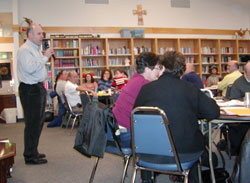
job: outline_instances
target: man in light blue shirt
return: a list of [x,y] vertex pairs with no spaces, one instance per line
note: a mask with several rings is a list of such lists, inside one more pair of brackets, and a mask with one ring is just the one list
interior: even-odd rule
[[33,25],[27,29],[27,40],[19,49],[17,55],[17,72],[18,78],[20,82],[19,89],[19,94],[22,105],[24,112],[25,127],[24,132],[24,153],[23,153],[26,164],[43,164],[48,162],[45,158],[45,154],[39,154],[38,149],[39,140],[43,125],[45,117],[46,93],[43,83],[47,75],[46,67],[45,65],[53,53],[53,49],[49,48],[42,55],[40,48],[42,43],[43,35],[43,31],[41,27],[37,25]]

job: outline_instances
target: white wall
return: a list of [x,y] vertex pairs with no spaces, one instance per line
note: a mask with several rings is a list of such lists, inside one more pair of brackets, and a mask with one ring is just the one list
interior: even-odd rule
[[142,4],[143,9],[146,9],[148,13],[144,18],[144,27],[165,27],[188,28],[200,28],[223,29],[236,29],[249,27],[250,22],[249,13],[249,8],[240,5],[228,0],[191,0],[191,8],[170,8],[170,0],[110,0],[108,5],[90,4],[85,4],[83,0],[19,0],[19,21],[20,23],[23,17],[29,17],[36,23],[46,26],[120,26],[124,27],[129,26],[137,26],[137,16],[133,15],[132,10],[136,9],[136,4]]
[[12,0],[0,0],[0,12],[12,12]]

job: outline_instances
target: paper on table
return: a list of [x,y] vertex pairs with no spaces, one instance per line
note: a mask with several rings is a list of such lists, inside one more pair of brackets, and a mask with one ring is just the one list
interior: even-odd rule
[[235,100],[231,100],[226,102],[216,101],[217,103],[220,107],[235,106],[244,106],[244,102],[243,101]]
[[236,108],[230,107],[225,107],[221,109],[226,112],[227,115],[231,115],[246,116],[250,116],[250,110],[249,108],[241,107],[236,107],[238,108],[234,107]]

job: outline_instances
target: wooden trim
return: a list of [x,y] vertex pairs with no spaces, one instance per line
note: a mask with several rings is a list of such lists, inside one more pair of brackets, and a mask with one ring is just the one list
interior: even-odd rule
[[13,43],[13,37],[0,37],[0,43]]
[[[48,33],[120,33],[120,30],[124,28],[128,28],[132,30],[136,28],[141,28],[145,29],[145,33],[152,34],[205,34],[224,35],[234,35],[237,30],[216,29],[202,29],[182,28],[171,28],[143,27],[43,27],[44,30]],[[13,25],[12,30],[15,32],[19,31],[19,25]]]

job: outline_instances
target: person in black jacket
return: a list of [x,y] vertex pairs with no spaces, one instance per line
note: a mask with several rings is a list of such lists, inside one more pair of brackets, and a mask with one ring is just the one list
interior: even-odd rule
[[[185,69],[185,58],[180,53],[174,52],[166,52],[160,59],[160,63],[163,67],[162,74],[159,79],[143,86],[138,95],[134,105],[134,108],[138,106],[153,106],[158,107],[165,111],[169,121],[171,131],[177,151],[177,153],[185,153],[188,155],[186,161],[192,160],[193,155],[204,151],[204,139],[197,123],[198,119],[203,119],[212,120],[220,116],[219,108],[215,101],[207,96],[196,86],[189,82],[181,80],[180,77],[183,73]],[[191,170],[190,177],[191,182],[198,182],[198,176],[197,172]]]

